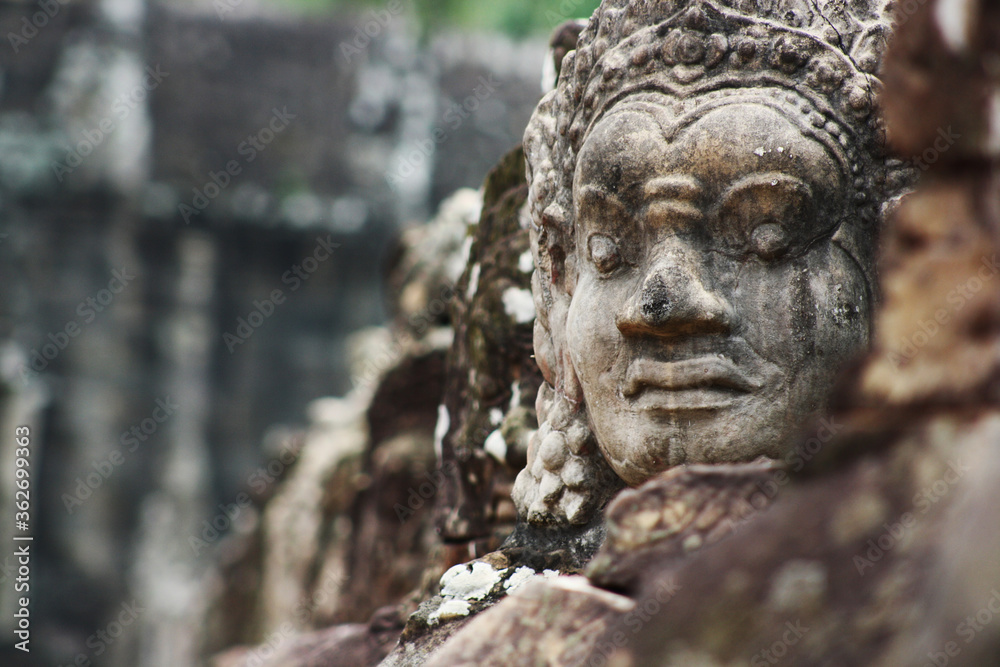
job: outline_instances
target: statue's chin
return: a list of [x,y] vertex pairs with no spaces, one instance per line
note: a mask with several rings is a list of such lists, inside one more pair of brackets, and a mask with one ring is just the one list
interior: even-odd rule
[[753,404],[745,404],[742,410],[721,410],[712,415],[679,415],[666,422],[639,415],[631,415],[610,431],[606,436],[599,431],[597,437],[601,451],[615,473],[630,486],[637,486],[669,468],[683,464],[704,463],[708,464],[747,462],[763,456],[780,459],[796,431],[796,423],[770,423],[766,420],[747,418],[747,413],[753,413]]

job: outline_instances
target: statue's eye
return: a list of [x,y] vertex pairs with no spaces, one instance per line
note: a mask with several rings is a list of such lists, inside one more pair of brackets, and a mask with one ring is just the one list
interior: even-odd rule
[[790,239],[788,234],[782,226],[772,221],[768,221],[756,227],[750,237],[750,250],[762,259],[768,261],[779,259],[788,251],[790,244]]
[[590,259],[600,273],[605,274],[611,273],[621,265],[622,261],[618,245],[614,240],[606,236],[598,234],[593,234],[588,241]]

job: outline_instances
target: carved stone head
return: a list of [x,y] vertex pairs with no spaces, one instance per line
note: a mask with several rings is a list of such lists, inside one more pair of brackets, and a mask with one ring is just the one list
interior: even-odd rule
[[585,524],[621,484],[637,485],[673,465],[781,458],[804,421],[822,410],[832,381],[844,363],[867,345],[874,294],[874,248],[882,209],[891,196],[876,97],[880,82],[873,76],[887,29],[880,6],[850,14],[841,3],[755,2],[652,2],[605,0],[563,63],[560,83],[540,104],[526,132],[536,310],[535,352],[546,381],[537,399],[540,425],[513,493],[521,518],[537,524]]

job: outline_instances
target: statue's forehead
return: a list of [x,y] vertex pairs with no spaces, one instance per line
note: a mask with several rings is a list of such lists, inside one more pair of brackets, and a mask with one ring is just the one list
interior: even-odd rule
[[821,142],[804,134],[788,115],[772,107],[748,100],[706,109],[701,113],[682,118],[670,106],[645,103],[623,105],[608,112],[596,123],[581,149],[575,181],[603,181],[613,188],[666,169],[679,169],[720,184],[747,171],[786,171],[836,188],[840,183],[836,161]]
[[578,186],[584,182],[597,183],[613,192],[623,190],[638,181],[645,179],[667,162],[670,151],[669,141],[664,130],[670,119],[665,115],[670,113],[666,108],[659,110],[650,107],[640,108],[630,105],[613,109],[596,123],[581,147],[573,185]]
[[663,156],[668,149],[668,143],[664,129],[671,119],[665,115],[670,113],[665,107],[659,110],[649,105],[641,106],[624,106],[613,109],[596,123],[583,145],[580,156],[583,163],[605,163],[612,162],[624,165],[634,163],[638,164],[647,161],[650,156],[658,157]]

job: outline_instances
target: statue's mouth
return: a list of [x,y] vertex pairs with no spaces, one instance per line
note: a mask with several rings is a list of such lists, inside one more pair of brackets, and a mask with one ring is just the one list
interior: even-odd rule
[[622,397],[633,404],[634,408],[641,411],[672,412],[683,410],[709,410],[727,407],[749,394],[761,389],[763,383],[742,370],[733,361],[720,354],[675,361],[661,361],[645,358],[636,359],[629,366],[621,390]]

